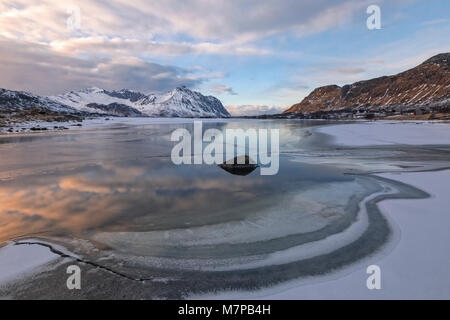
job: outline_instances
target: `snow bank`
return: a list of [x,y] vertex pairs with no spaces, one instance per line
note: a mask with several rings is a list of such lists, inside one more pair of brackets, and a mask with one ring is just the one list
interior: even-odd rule
[[319,132],[331,135],[333,136],[337,144],[352,146],[381,145],[404,144],[414,145],[435,144],[450,144],[450,125],[445,123],[433,122],[385,121],[377,121],[375,122],[362,122],[350,124],[327,126],[317,129]]
[[14,242],[0,248],[0,285],[2,285],[13,280],[20,278],[27,274],[34,273],[42,266],[58,258],[59,256],[51,252],[48,248],[37,245],[15,245]]
[[[35,131],[40,133],[47,132],[61,131],[66,129],[75,130],[81,130],[102,128],[102,127],[121,124],[126,125],[140,125],[163,124],[188,124],[197,121],[216,123],[221,123],[230,122],[230,119],[224,118],[164,118],[142,117],[98,117],[94,118],[87,118],[80,123],[75,121],[56,122],[38,121],[30,121],[14,124],[7,127],[0,127],[0,135],[8,134],[27,133],[31,132],[31,128],[47,128],[42,131]],[[232,122],[262,121],[263,120],[251,119],[232,119]],[[13,132],[7,131],[11,128]]]
[[[394,226],[397,242],[388,254],[384,252],[360,262],[356,265],[331,275],[300,281],[295,281],[281,286],[252,293],[224,293],[212,298],[239,299],[255,298],[266,299],[420,299],[450,299],[450,218],[448,190],[450,186],[450,170],[442,171],[397,174],[393,173],[379,175],[383,177],[403,182],[421,189],[431,194],[432,198],[417,200],[386,200],[379,204],[380,209]],[[366,268],[373,263],[381,268],[381,290],[369,290],[366,286],[366,281],[369,276],[366,272]]]

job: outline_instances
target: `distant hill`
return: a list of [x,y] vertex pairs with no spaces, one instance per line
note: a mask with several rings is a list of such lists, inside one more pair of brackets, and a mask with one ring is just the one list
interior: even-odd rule
[[437,108],[450,106],[450,53],[443,53],[433,57],[416,67],[393,76],[386,76],[343,86],[332,85],[321,87],[316,89],[300,103],[294,105],[283,113],[285,114],[294,114],[337,111],[346,109],[373,112],[389,109],[401,110],[422,107]]

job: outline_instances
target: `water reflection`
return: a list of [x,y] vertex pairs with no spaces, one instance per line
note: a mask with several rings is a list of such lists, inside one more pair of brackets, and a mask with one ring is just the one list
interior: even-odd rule
[[330,181],[335,179],[350,180],[333,171],[316,173],[313,165],[296,171],[302,176],[298,181],[292,173],[293,165],[286,161],[283,171],[277,177],[264,177],[257,175],[245,177],[230,175],[214,166],[206,166],[178,167],[171,164],[170,159],[133,160],[82,166],[68,171],[62,170],[48,174],[32,175],[9,181],[5,181],[0,184],[0,212],[1,220],[0,229],[1,241],[15,236],[44,231],[56,234],[88,233],[97,230],[121,231],[130,230],[142,231],[180,228],[243,219],[247,216],[245,212],[236,211],[228,215],[224,213],[249,203],[275,195],[282,190],[312,186],[323,181]]
[[[0,242],[18,236],[42,232],[53,235],[74,236],[87,236],[98,231],[151,231],[208,225],[246,219],[252,214],[257,214],[259,200],[278,196],[284,190],[305,188],[328,181],[347,181],[351,179],[332,169],[318,169],[312,165],[298,165],[284,159],[278,176],[265,177],[255,174],[246,176],[232,175],[213,166],[200,165],[194,166],[174,166],[169,157],[171,148],[170,133],[181,125],[154,125],[140,126],[118,126],[108,129],[33,136],[3,138],[1,147],[0,176],[8,176],[8,180],[0,182]],[[222,129],[236,127],[281,127],[278,123],[270,122],[246,123],[205,123],[205,130],[211,127]],[[290,130],[282,129],[282,143],[289,143]],[[249,204],[253,205],[251,211],[243,208]],[[191,130],[193,124],[181,124]]]

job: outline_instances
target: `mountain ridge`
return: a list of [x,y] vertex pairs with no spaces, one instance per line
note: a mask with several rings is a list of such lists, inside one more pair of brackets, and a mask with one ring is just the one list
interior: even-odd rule
[[167,117],[229,117],[230,115],[219,100],[212,96],[205,96],[198,92],[194,91],[182,86],[162,94],[157,94],[153,93],[147,94],[127,89],[123,89],[116,91],[110,91],[94,87],[78,91],[74,91],[61,95],[47,97],[51,100],[74,108],[82,112],[95,113],[102,113],[115,115],[132,116]]
[[0,88],[0,112],[17,112],[25,110],[31,108],[39,108],[48,109],[49,111],[65,113],[77,113],[77,110],[71,107],[52,100],[46,97],[39,96],[34,94],[23,91],[17,91]]
[[432,108],[447,107],[450,103],[450,53],[441,53],[430,58],[418,66],[395,75],[385,76],[357,82],[343,86],[331,85],[316,88],[301,102],[290,107],[282,114],[297,114],[338,111],[348,109],[375,112],[387,109],[402,110],[421,107]]
[[0,89],[0,115],[32,114],[36,113],[67,114],[73,114],[85,116],[95,116],[100,115],[134,117],[229,117],[230,115],[219,100],[212,96],[206,96],[182,86],[162,94],[145,94],[134,90],[124,89],[110,91],[94,87],[55,96],[41,96],[22,91]]

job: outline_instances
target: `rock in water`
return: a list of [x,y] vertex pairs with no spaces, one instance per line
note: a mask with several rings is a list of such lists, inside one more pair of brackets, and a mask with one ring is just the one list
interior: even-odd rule
[[253,172],[258,166],[253,159],[252,159],[247,155],[243,156],[239,156],[234,158],[233,161],[229,160],[219,165],[218,166],[224,170],[234,175],[245,176],[246,176]]

